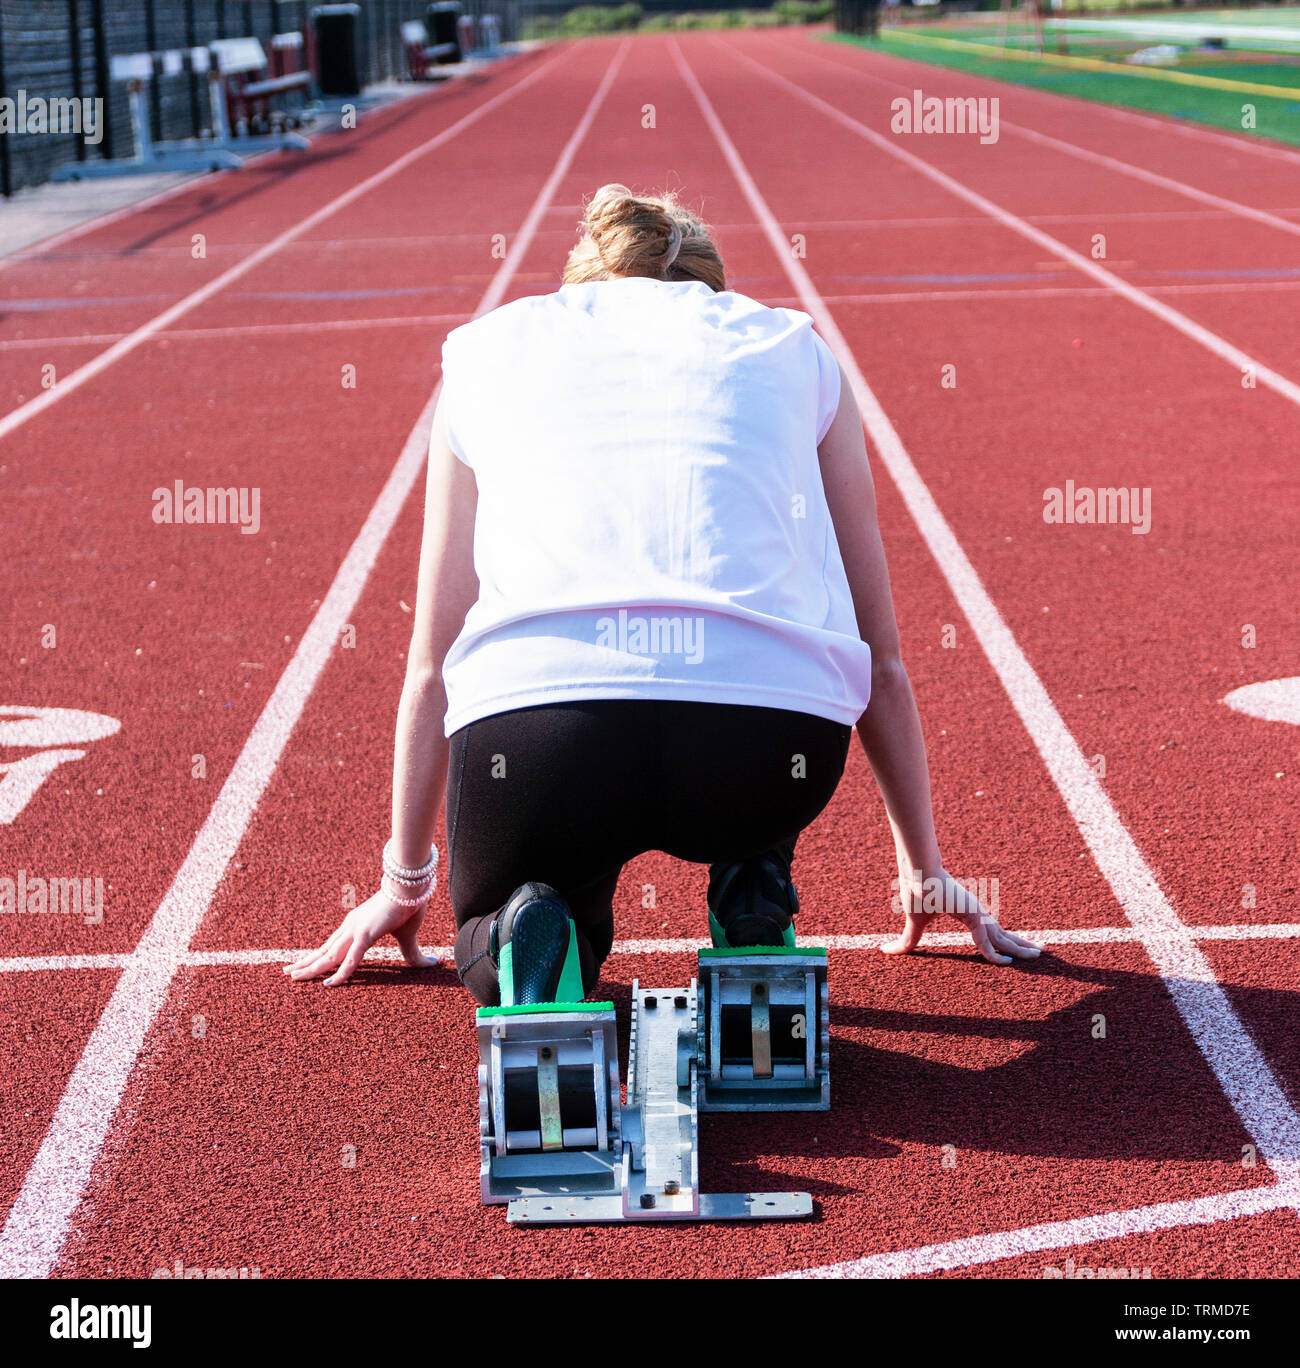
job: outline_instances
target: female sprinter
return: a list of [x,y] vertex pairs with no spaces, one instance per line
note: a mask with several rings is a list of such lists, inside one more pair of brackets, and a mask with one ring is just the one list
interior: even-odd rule
[[1038,955],[1038,947],[1006,931],[944,870],[933,824],[923,735],[900,649],[859,409],[836,361],[803,312],[770,308],[726,289],[722,259],[702,222],[674,202],[607,185],[594,196],[557,293],[519,299],[451,332],[443,348],[443,388],[433,424],[415,626],[397,720],[392,822],[379,891],[347,915],[326,943],[286,968],[293,978],[345,983],[373,943],[392,933],[409,965],[428,965],[417,939],[435,880],[433,838],[444,787],[456,968],[481,1005],[579,1001],[592,990],[614,937],[612,902],[622,865],[650,848],[709,866],[709,926],[718,945],[792,944],[797,898],[790,874],[796,838],[833,796],[855,725],[889,812],[908,919],[889,953],[914,950],[937,904],[961,917],[984,958],[999,965]]

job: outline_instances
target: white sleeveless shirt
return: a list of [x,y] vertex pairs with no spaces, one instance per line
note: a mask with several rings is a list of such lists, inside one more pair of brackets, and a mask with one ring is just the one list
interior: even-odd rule
[[447,735],[480,718],[511,709],[565,701],[616,698],[693,700],[791,709],[853,725],[867,707],[871,652],[858,633],[850,592],[822,486],[817,448],[837,409],[840,383],[836,361],[803,312],[769,308],[734,292],[715,293],[705,284],[631,278],[563,287],[555,294],[519,299],[451,332],[443,345],[443,402],[451,449],[474,473],[479,493],[473,555],[481,591],[444,663]]

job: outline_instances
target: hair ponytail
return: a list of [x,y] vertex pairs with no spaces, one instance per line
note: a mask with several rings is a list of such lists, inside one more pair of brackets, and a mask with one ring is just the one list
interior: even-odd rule
[[562,279],[566,285],[628,276],[677,281],[700,280],[718,292],[726,289],[723,263],[705,225],[693,214],[681,207],[671,195],[638,197],[622,184],[609,184],[601,187],[587,204],[581,226],[581,238],[569,255]]

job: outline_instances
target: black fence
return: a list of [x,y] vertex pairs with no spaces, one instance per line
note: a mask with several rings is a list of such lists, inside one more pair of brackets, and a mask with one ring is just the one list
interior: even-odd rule
[[[269,55],[272,34],[307,30],[313,0],[0,0],[0,97],[41,101],[103,99],[103,129],[63,132],[7,131],[0,135],[0,192],[6,197],[19,188],[45,182],[56,167],[69,161],[131,156],[132,142],[125,84],[109,80],[112,56],[201,46],[219,38],[257,37]],[[400,32],[401,22],[424,18],[428,0],[360,0],[357,33],[361,81],[367,84],[406,76],[406,64]],[[149,93],[151,133],[156,141],[196,136],[211,123],[204,78],[184,72],[152,80]],[[499,14],[507,38],[517,4],[464,0],[461,11],[477,18],[483,11]]]

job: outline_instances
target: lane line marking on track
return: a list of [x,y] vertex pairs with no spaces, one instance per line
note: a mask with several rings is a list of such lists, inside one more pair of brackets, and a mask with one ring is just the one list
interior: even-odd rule
[[[171,329],[150,341],[193,340],[246,336],[294,334],[301,332],[344,331],[355,329],[414,326],[436,327],[465,322],[473,315],[467,312],[445,314],[397,316],[222,326],[209,328]],[[0,352],[11,350],[27,350],[45,347],[85,345],[102,345],[116,340],[125,334],[109,334],[0,340]]]
[[1095,861],[1160,974],[1184,1022],[1260,1154],[1282,1182],[1300,1177],[1300,1119],[1187,927],[1178,916],[1015,637],[1003,619],[858,366],[852,352],[802,262],[791,255],[786,237],[674,38],[669,48],[753,211],[766,228],[770,242],[798,294],[848,375],[873,443],[1069,811]]
[[492,97],[431,138],[395,159],[382,169],[353,186],[136,329],[43,392],[0,418],[0,441],[136,349],[140,345],[276,254],[280,249],[409,167],[412,163],[441,146],[493,110],[517,96],[566,58],[563,52],[506,89]]
[[[1235,151],[1251,153],[1273,159],[1300,164],[1300,151],[1259,137],[1232,134],[1216,128],[1170,117],[1164,118],[1122,107],[1025,86],[1014,86],[1016,95],[1032,98],[1072,113],[1103,114],[1122,122],[1134,123],[1153,130],[1189,138],[1202,143],[1214,142],[1223,144]],[[926,63],[921,58],[882,52],[877,55],[933,71],[936,64]],[[1005,89],[1007,83],[971,73],[972,78],[994,88]],[[848,43],[849,50],[866,51]],[[804,42],[815,41],[805,37]]]
[[[59,956],[41,955],[0,958],[0,972],[53,972],[128,968],[134,956],[132,952]],[[189,951],[179,957],[182,966],[254,966],[292,962],[313,946],[296,949],[263,948],[236,950]],[[1065,945],[1142,943],[1143,935],[1129,925],[1017,931],[1038,943]],[[1300,938],[1300,923],[1190,924],[1186,930],[1198,940],[1233,941]],[[699,938],[623,939],[613,943],[613,955],[687,954],[709,946],[710,940]],[[838,951],[876,950],[895,937],[896,933],[830,934],[799,936],[799,945],[819,946]],[[927,932],[922,948],[971,946],[969,936],[963,932]],[[365,962],[401,961],[399,948],[379,946],[366,953]],[[426,955],[446,960],[453,958],[453,946],[423,946]]]
[[[184,180],[143,199],[107,212],[69,227],[48,237],[26,245],[0,258],[0,272],[13,264],[33,261],[55,251],[65,243],[100,228],[106,227],[131,215],[148,209],[189,189],[197,180],[204,179],[205,175],[220,176],[227,174],[224,169],[213,173],[198,172],[186,175]],[[256,155],[263,156],[273,154],[269,152]]]
[[[468,242],[481,242],[481,236],[468,233],[432,232],[417,235],[396,235],[389,237],[319,238],[301,246],[300,250],[316,254],[326,251],[346,252],[354,256],[367,249],[390,254],[393,249],[408,247],[427,253],[437,247]],[[189,255],[189,247],[155,246],[131,251],[131,261],[139,261],[154,257],[161,261]],[[224,238],[219,244],[208,243],[208,259],[254,250],[263,244],[256,242],[240,242]],[[107,266],[121,259],[121,250],[104,248],[77,253],[77,259],[91,265],[98,259]],[[571,226],[566,229],[543,229],[538,237],[572,236]],[[212,174],[223,175],[229,173],[222,171]]]
[[[830,229],[865,230],[904,228],[995,227],[985,216],[977,214],[909,218],[892,217],[821,220],[813,218],[789,221],[792,228],[816,230]],[[1218,221],[1229,215],[1217,210],[1177,210],[1108,211],[1106,220],[1160,223],[1194,221],[1201,222]],[[1026,221],[1033,223],[1094,224],[1098,217],[1096,213],[1076,212],[1072,213],[1036,213],[1023,215]],[[761,231],[756,224],[717,223],[711,226],[719,233],[730,234]],[[1286,208],[1276,214],[1300,214],[1300,209]],[[850,75],[853,69],[840,67]]]
[[[1148,183],[1221,211],[1251,220],[1295,236],[1300,236],[1300,225],[1271,212],[1202,190],[1187,183],[1112,156],[1092,150],[1000,117],[999,127],[1035,143]],[[834,68],[846,75],[858,76],[880,86],[910,93],[910,87],[866,72],[861,66],[842,63],[811,49],[807,55],[821,64]],[[1295,96],[1300,101],[1300,89]]]
[[[238,757],[175,879],[151,920],[83,1050],[0,1235],[0,1277],[49,1277],[148,1033],[164,1003],[172,983],[296,725],[425,462],[439,386],[434,391],[411,432],[397,462]],[[542,215],[591,126],[624,59],[628,44],[626,38],[619,46],[586,109],[549,174],[475,314],[485,313],[499,303]]]
[[1189,72],[1142,65],[1122,64],[1095,58],[1075,57],[1044,52],[1027,53],[1018,49],[965,42],[912,32],[899,28],[893,36],[932,46],[973,55],[976,59],[992,57],[1003,60],[1102,73],[1109,76],[1120,75],[1140,80],[1152,80],[1293,101],[1300,97],[1300,89],[1239,81]]
[[[153,207],[191,188],[201,180],[206,190],[218,179],[229,174],[232,168],[223,168],[212,172],[183,173],[184,179],[145,198],[92,217],[49,236],[23,246],[0,258],[0,271],[14,263],[35,261],[54,253],[66,243],[125,218]],[[278,149],[270,149],[244,157],[244,167],[278,154]],[[90,252],[78,255],[102,255],[112,258],[120,256],[120,252]],[[390,105],[373,113],[386,113],[402,106]],[[414,98],[432,94],[441,87],[432,87]],[[320,136],[331,136],[332,130],[325,130]],[[135,259],[145,253],[131,253]],[[169,249],[143,249],[165,251]]]
[[[1039,287],[889,292],[876,294],[845,294],[824,296],[830,303],[936,302],[946,300],[997,299],[1012,300],[1023,296],[1031,299],[1068,297],[1073,298],[1091,298],[1106,297],[1110,292],[1101,286]],[[1300,288],[1300,280],[1292,281],[1269,281],[1199,282],[1194,284],[1148,285],[1144,287],[1152,294],[1185,295],[1268,292]]]
[[895,144],[855,118],[755,59],[727,44],[714,39],[712,43],[874,145],[1022,237],[1029,240],[1194,341],[1241,372],[1252,371],[1258,382],[1300,407],[1300,386],[1202,325],[1125,280],[903,148]]
[[1300,1187],[1273,1185],[1252,1188],[986,1234],[906,1250],[886,1253],[775,1276],[779,1278],[900,1278],[974,1266],[1032,1253],[1058,1250],[1166,1229],[1219,1222],[1295,1207],[1300,1201]]
[[[190,329],[174,328],[149,339],[151,343],[247,336],[276,335],[410,326],[437,327],[469,321],[470,312],[430,315],[402,315],[365,318],[222,326]],[[955,289],[824,295],[828,303],[939,302],[949,300],[1040,298],[1105,298],[1110,292],[1102,286],[1080,286]],[[1254,293],[1300,289],[1300,279],[1292,280],[1219,281],[1143,286],[1151,294],[1188,294]],[[110,344],[125,334],[111,333],[0,340],[0,353],[55,347]]]
[[[1220,130],[1189,121],[1178,121],[1172,117],[1164,119],[1129,109],[1088,101],[1090,111],[1097,110],[1119,121],[1139,124],[1144,127],[1189,138],[1202,143],[1214,142],[1222,144],[1236,152],[1245,152],[1300,165],[1300,151],[1270,142],[1266,139],[1232,135]],[[1048,92],[1032,91],[1037,96]],[[1019,87],[1020,91],[1033,89],[1028,87]]]

